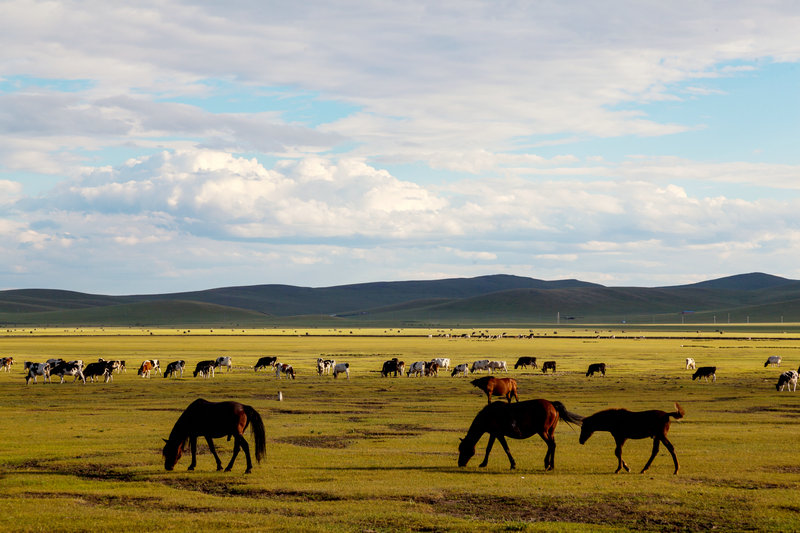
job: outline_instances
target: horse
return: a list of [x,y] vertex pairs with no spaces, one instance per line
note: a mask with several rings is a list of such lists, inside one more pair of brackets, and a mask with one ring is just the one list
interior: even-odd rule
[[593,376],[596,372],[600,372],[603,377],[605,377],[606,365],[605,363],[593,363],[595,364],[590,364],[586,373],[586,377]]
[[674,447],[666,437],[670,426],[670,418],[681,419],[686,415],[684,410],[676,401],[675,405],[676,411],[669,413],[659,410],[632,412],[626,409],[606,409],[584,418],[579,439],[580,444],[584,444],[595,431],[607,431],[611,433],[616,443],[615,454],[618,460],[617,474],[623,467],[628,473],[630,469],[622,458],[622,447],[627,439],[653,438],[653,446],[651,456],[640,473],[646,472],[659,451],[659,446],[662,442],[671,454],[674,464],[674,474],[678,473],[679,466]]
[[504,396],[510,404],[512,396],[519,402],[517,394],[517,383],[515,379],[511,378],[496,378],[492,376],[485,376],[471,381],[471,384],[485,392],[489,403],[491,403],[491,396]]
[[167,471],[172,471],[189,443],[191,447],[192,461],[187,470],[193,471],[196,465],[197,437],[204,437],[216,461],[217,471],[222,470],[222,465],[213,443],[213,438],[234,437],[234,448],[232,458],[225,469],[226,473],[231,470],[240,448],[244,450],[247,464],[245,475],[252,471],[252,464],[249,446],[243,434],[249,424],[255,443],[255,461],[260,462],[265,453],[265,430],[261,416],[253,407],[233,401],[211,402],[198,398],[190,404],[179,417],[163,447],[162,454],[165,460],[164,466]]
[[476,415],[466,435],[460,442],[458,463],[459,467],[464,467],[475,453],[475,445],[485,432],[490,435],[483,462],[478,466],[485,467],[488,463],[488,458],[495,440],[499,440],[510,461],[510,468],[515,470],[516,464],[510,452],[505,438],[526,439],[537,434],[547,443],[547,450],[544,460],[545,471],[554,470],[555,443],[554,432],[560,418],[572,423],[580,424],[582,419],[579,415],[568,412],[561,402],[553,402],[543,399],[534,399],[513,404],[498,402],[490,403]]

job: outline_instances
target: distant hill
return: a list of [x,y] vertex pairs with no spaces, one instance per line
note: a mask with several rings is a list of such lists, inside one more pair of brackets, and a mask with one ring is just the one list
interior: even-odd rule
[[263,285],[220,288],[191,292],[150,295],[108,296],[44,289],[0,291],[0,324],[103,325],[211,325],[292,323],[296,324],[329,322],[340,323],[466,324],[499,323],[604,323],[623,322],[671,323],[698,320],[716,320],[717,316],[740,321],[800,321],[800,281],[759,273],[750,273],[680,286],[650,288],[636,287],[609,287],[577,280],[546,281],[518,276],[502,275],[420,281],[379,282],[317,288],[282,285]]

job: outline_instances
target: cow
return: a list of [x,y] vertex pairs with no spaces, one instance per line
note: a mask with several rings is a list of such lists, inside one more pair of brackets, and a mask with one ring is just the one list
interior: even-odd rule
[[277,357],[273,356],[265,356],[260,358],[259,357],[254,369],[256,373],[260,368],[265,368],[268,366],[274,366],[277,361]]
[[556,361],[547,361],[543,363],[542,370],[543,373],[547,373],[548,369],[553,371],[551,372],[555,373],[556,371]]
[[47,363],[35,363],[25,362],[28,373],[26,376],[26,385],[28,385],[32,377],[35,384],[37,381],[37,376],[40,375],[44,377],[44,382],[50,382],[50,365]]
[[215,364],[215,368],[223,367],[227,367],[227,372],[230,372],[232,365],[232,360],[230,356],[221,356],[216,359]]
[[764,367],[771,366],[769,365],[774,366],[780,367],[780,364],[782,360],[781,356],[769,356],[764,364]]
[[438,363],[437,364],[440,369],[449,370],[450,368],[450,359],[448,358],[435,358],[431,361]]
[[708,382],[708,378],[711,377],[713,382],[717,381],[716,380],[716,367],[709,366],[698,368],[692,377],[692,380],[703,378]]
[[143,378],[149,378],[151,373],[153,370],[153,364],[151,360],[144,360],[141,365],[136,374],[139,375]]
[[155,359],[151,359],[150,362],[152,366],[151,371],[151,372],[156,373],[161,373],[160,364],[159,365],[159,360]]
[[48,363],[51,369],[55,368],[57,365],[66,361],[62,358],[51,358],[46,361],[47,365]]
[[494,373],[495,370],[503,370],[507,373],[508,372],[507,367],[506,361],[490,361],[488,365],[488,370],[489,368],[490,373]]
[[482,360],[474,361],[470,369],[471,373],[474,373],[479,370],[489,370],[489,359],[484,359],[486,360]]
[[696,370],[696,363],[694,358],[688,357],[686,359],[686,370],[691,369]]
[[4,357],[0,358],[0,369],[4,370],[5,371],[10,372],[10,369],[13,364],[14,360],[12,356],[7,356],[9,357]]
[[382,368],[381,373],[382,377],[388,377],[389,373],[393,373],[395,377],[404,373],[405,363],[402,361],[400,361],[396,358],[392,358],[392,359],[384,362]]
[[332,373],[333,377],[337,378],[339,373],[345,373],[349,381],[349,363],[339,363],[334,366]]
[[468,364],[464,363],[457,365],[453,370],[450,377],[458,375],[468,376],[469,374],[469,368]]
[[286,378],[296,379],[295,371],[291,365],[283,363],[276,363],[275,366],[276,377],[281,378],[281,373],[283,373],[288,377]]
[[55,375],[60,376],[61,380],[60,383],[63,384],[65,376],[69,375],[74,376],[73,382],[80,378],[85,385],[86,381],[84,375],[82,372],[82,365],[71,362],[63,362],[60,363],[50,370],[50,376]]
[[420,377],[424,375],[425,369],[425,361],[418,361],[411,364],[407,373],[407,377],[409,377],[413,374]]
[[425,376],[438,376],[439,365],[435,361],[425,362]]
[[318,375],[330,374],[336,364],[335,360],[329,359],[317,358],[317,367]]
[[179,375],[182,379],[185,366],[185,360],[177,360],[169,363],[166,368],[163,374],[163,377],[166,378]]
[[595,364],[590,364],[586,373],[586,377],[593,376],[596,372],[600,372],[603,377],[605,377],[606,365],[605,363],[593,363]]
[[215,366],[215,360],[204,360],[197,363],[195,369],[193,373],[193,377],[197,377],[198,374],[203,375],[201,376],[208,379],[209,375],[214,378],[215,372],[214,373]]
[[533,368],[537,368],[537,361],[536,357],[522,356],[524,357],[519,357],[517,361],[514,366],[515,369],[518,369],[519,367],[526,368],[530,366]]
[[106,383],[113,379],[112,373],[115,367],[114,365],[117,361],[107,361],[99,360],[101,361],[89,363],[83,370],[84,379],[88,379],[92,382],[95,382],[95,377],[103,376],[105,384]]
[[79,366],[82,370],[84,366],[84,364],[83,360],[72,360],[74,361],[69,361],[70,364],[74,364]]
[[798,372],[793,370],[792,370],[781,373],[779,377],[778,383],[776,385],[776,390],[780,392],[786,386],[788,391],[796,392],[796,388],[798,379]]

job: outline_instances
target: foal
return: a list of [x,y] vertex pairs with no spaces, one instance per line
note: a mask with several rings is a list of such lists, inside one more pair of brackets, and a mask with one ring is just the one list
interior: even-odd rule
[[631,470],[622,458],[622,447],[627,439],[640,439],[648,437],[653,438],[653,445],[652,454],[641,472],[647,471],[659,450],[659,445],[662,441],[672,457],[675,469],[674,474],[678,473],[679,465],[673,446],[667,438],[667,434],[670,426],[670,417],[677,419],[683,418],[685,412],[681,406],[675,402],[676,412],[669,413],[659,410],[653,410],[638,412],[632,412],[625,409],[609,409],[598,412],[583,419],[579,443],[584,444],[595,431],[610,431],[616,443],[615,454],[618,459],[617,473],[623,468],[627,471]]

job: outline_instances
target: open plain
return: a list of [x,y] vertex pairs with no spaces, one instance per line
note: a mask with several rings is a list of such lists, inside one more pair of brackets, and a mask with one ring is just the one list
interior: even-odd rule
[[[0,529],[19,531],[212,531],[221,530],[392,531],[679,530],[800,530],[800,467],[797,451],[800,440],[800,393],[775,391],[778,373],[800,366],[800,335],[753,326],[730,333],[671,330],[667,333],[595,329],[505,330],[506,338],[446,337],[436,330],[84,330],[44,329],[8,330],[0,334],[0,355],[16,359],[9,373],[0,373],[2,416],[0,427]],[[482,359],[505,360],[519,385],[520,400],[543,398],[562,401],[569,410],[584,416],[608,407],[672,410],[676,400],[687,410],[685,419],[673,423],[669,435],[680,461],[680,473],[672,475],[672,462],[664,447],[647,474],[638,474],[650,454],[651,440],[628,441],[623,454],[633,473],[615,474],[614,441],[608,433],[597,433],[583,446],[578,443],[578,429],[559,423],[554,472],[543,472],[544,443],[538,438],[508,441],[518,467],[512,471],[500,445],[495,446],[486,468],[478,468],[488,437],[478,443],[476,455],[464,469],[456,466],[457,444],[487,399],[465,379],[442,371],[437,378],[380,377],[381,363],[394,357],[408,363],[446,356],[455,364]],[[160,447],[183,409],[199,397],[215,401],[231,399],[254,406],[266,421],[267,457],[247,476],[242,454],[230,473],[215,472],[213,459],[201,438],[197,470],[189,473],[186,455],[172,473],[164,470]],[[98,358],[127,360],[127,370],[108,383],[25,384],[22,361],[43,361],[51,357],[92,361]],[[138,378],[136,368],[142,360],[154,358],[165,364],[183,358],[188,368],[182,379]],[[210,379],[191,378],[195,362],[224,355],[233,357],[233,369]],[[273,370],[253,372],[257,358],[269,354],[295,367],[297,380],[277,379]],[[351,379],[316,375],[315,362],[321,356],[350,363]],[[684,358],[718,367],[716,383],[693,382]],[[557,373],[545,375],[538,369],[512,369],[519,356],[558,361]],[[585,377],[589,363],[606,362],[607,377]],[[229,459],[233,443],[216,440],[223,464]],[[763,367],[769,354],[783,357],[781,368]],[[455,336],[474,330],[447,330]]]

